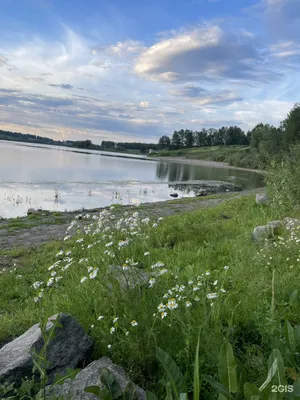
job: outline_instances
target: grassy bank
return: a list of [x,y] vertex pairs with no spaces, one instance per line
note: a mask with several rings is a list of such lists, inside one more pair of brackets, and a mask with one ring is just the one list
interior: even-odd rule
[[243,168],[258,169],[261,167],[256,153],[248,146],[214,146],[210,147],[185,148],[177,150],[164,150],[152,155],[152,156],[171,157],[184,157],[188,159],[205,160],[221,162],[227,163],[232,166]]
[[[80,232],[75,218],[64,241],[51,243],[34,249],[1,251],[3,255],[19,256],[19,268],[2,272],[0,282],[0,343],[22,333],[43,316],[63,312],[74,315],[95,341],[95,358],[106,355],[129,371],[134,382],[156,393],[159,399],[165,398],[165,386],[161,380],[164,372],[155,355],[157,346],[169,353],[185,376],[190,390],[192,386],[195,350],[200,332],[199,365],[201,374],[208,374],[218,379],[218,354],[224,340],[229,340],[245,376],[241,379],[260,386],[266,378],[268,371],[268,358],[276,340],[284,336],[284,319],[292,321],[293,326],[300,324],[298,293],[289,301],[291,293],[299,288],[299,250],[297,231],[292,235],[283,230],[279,239],[258,245],[250,238],[253,227],[287,216],[300,216],[298,211],[289,211],[274,207],[261,207],[256,205],[254,196],[229,200],[215,207],[161,219],[145,220],[132,211],[126,216],[114,218],[114,209],[100,213],[100,218],[91,219],[91,226]],[[110,273],[110,265],[120,265],[124,273],[143,271],[149,275],[146,284],[130,290],[120,284],[114,273]],[[209,384],[202,383],[201,399],[215,399],[215,392]],[[236,399],[245,398],[241,389],[240,394],[234,394]]]

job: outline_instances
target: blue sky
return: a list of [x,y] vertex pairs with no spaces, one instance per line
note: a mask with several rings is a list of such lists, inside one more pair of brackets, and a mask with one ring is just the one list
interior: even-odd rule
[[235,124],[246,131],[261,122],[278,125],[295,103],[300,100],[300,0],[292,0],[84,0],[0,0],[0,129],[43,135],[56,139],[91,140],[97,144],[104,140],[156,142],[162,134],[170,135],[177,129],[198,129]]

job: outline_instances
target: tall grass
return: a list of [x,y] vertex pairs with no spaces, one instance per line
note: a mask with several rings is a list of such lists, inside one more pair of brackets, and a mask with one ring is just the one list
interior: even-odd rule
[[297,209],[299,209],[300,201],[300,162],[299,164],[300,156],[300,144],[295,146],[291,147],[289,151],[285,153],[281,161],[271,161],[265,178],[268,187],[268,191],[274,208],[279,208],[286,211]]
[[[174,360],[184,376],[188,391],[192,393],[194,385],[195,348],[199,351],[198,365],[202,373],[216,378],[220,347],[229,340],[250,382],[260,386],[264,381],[268,370],[267,360],[271,351],[274,336],[281,338],[285,317],[299,325],[298,299],[293,303],[289,303],[289,295],[298,288],[299,256],[298,232],[296,228],[274,241],[259,245],[252,241],[251,234],[253,227],[286,216],[286,209],[256,206],[254,196],[232,200],[214,208],[152,221],[135,212],[116,219],[113,208],[96,216],[89,216],[92,223],[81,232],[76,218],[71,224],[64,241],[28,253],[24,259],[24,267],[2,273],[0,283],[0,340],[19,334],[42,316],[63,312],[73,314],[95,341],[95,358],[106,355],[126,369],[135,383],[156,393],[159,398],[164,398],[165,388],[164,371],[156,356],[156,349],[160,348]],[[201,388],[201,398],[208,399],[214,398],[213,388],[206,381]],[[298,211],[289,210],[291,216],[297,216]],[[138,283],[134,288],[132,279]],[[201,339],[198,343],[200,327]]]

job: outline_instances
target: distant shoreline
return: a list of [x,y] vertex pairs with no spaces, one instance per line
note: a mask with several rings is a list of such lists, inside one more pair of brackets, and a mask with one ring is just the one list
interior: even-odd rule
[[250,172],[255,172],[261,174],[265,171],[260,170],[247,168],[237,167],[232,166],[227,163],[208,160],[195,159],[191,159],[183,157],[172,157],[162,156],[154,157],[156,156],[152,156],[148,158],[157,161],[161,161],[174,162],[186,164],[195,165],[206,167],[225,168],[237,170],[242,170]]

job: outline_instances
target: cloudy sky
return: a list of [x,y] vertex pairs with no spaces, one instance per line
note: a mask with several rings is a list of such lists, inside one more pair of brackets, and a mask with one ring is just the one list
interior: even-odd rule
[[278,125],[296,101],[300,101],[300,0],[78,0],[0,0],[0,129],[36,134],[56,139],[75,140],[89,139],[98,144],[103,140],[156,142],[162,134],[170,135],[177,129],[198,129],[236,124],[246,131],[261,121]]

